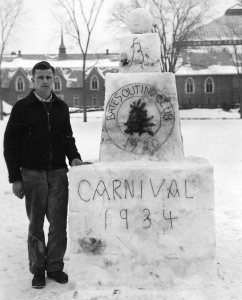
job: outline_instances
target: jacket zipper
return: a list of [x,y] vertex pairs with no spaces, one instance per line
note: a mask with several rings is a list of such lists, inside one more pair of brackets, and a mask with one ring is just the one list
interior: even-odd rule
[[50,110],[53,100],[52,100],[50,104],[49,109],[47,109],[47,108],[43,102],[41,101],[40,101],[43,105],[45,109],[47,116],[48,123],[49,137],[49,158],[50,156],[49,161],[49,169],[51,169],[52,153],[52,148],[50,140],[50,128],[51,130],[50,123]]

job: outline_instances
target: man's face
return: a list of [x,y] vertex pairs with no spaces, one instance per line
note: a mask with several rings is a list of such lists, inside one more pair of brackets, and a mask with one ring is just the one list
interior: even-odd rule
[[35,69],[34,77],[33,75],[32,80],[34,84],[34,88],[35,88],[37,93],[39,92],[40,96],[42,94],[48,94],[51,92],[54,81],[54,75],[51,69],[42,70],[38,69],[36,71]]

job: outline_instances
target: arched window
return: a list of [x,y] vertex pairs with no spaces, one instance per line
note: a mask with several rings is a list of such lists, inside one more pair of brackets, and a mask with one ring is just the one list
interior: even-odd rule
[[95,75],[94,74],[91,78],[90,85],[90,89],[93,90],[98,90],[99,88],[99,81],[97,76]]
[[24,80],[22,76],[18,76],[16,79],[15,83],[15,87],[16,91],[24,91],[25,89],[25,84]]
[[55,77],[54,86],[54,91],[61,91],[62,86],[60,77],[58,76]]
[[186,79],[185,86],[185,92],[188,94],[194,94],[195,92],[195,83],[193,79],[189,77],[189,78]]
[[205,93],[208,94],[214,93],[215,86],[214,85],[214,81],[211,77],[207,77],[205,80],[205,84],[204,89],[205,87]]

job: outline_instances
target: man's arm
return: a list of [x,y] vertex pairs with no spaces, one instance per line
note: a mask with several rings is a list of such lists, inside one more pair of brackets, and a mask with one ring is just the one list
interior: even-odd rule
[[16,104],[13,108],[7,125],[4,136],[4,155],[8,170],[10,183],[12,183],[16,181],[21,181],[22,179],[20,171],[20,151],[25,130],[25,127],[19,115],[19,108]]
[[65,148],[66,155],[69,161],[70,166],[74,166],[79,165],[83,163],[80,155],[78,151],[75,143],[75,139],[74,139],[70,121],[69,111],[67,106],[64,128],[65,140],[65,144],[66,150]]

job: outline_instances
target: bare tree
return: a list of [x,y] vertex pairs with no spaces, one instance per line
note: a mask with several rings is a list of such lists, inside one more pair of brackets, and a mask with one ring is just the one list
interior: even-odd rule
[[227,18],[226,21],[224,29],[224,36],[228,36],[226,37],[230,39],[230,45],[225,47],[226,51],[228,52],[236,71],[238,88],[240,107],[240,118],[242,118],[242,46],[239,41],[240,40],[241,32],[241,27],[239,26],[235,26],[233,21],[232,18]]
[[236,74],[238,87],[239,100],[240,104],[240,118],[242,118],[242,81],[241,83],[242,77],[241,79],[242,71],[242,45],[237,45],[235,44],[227,48],[227,50],[230,56],[234,66],[236,70]]
[[57,0],[58,5],[62,8],[65,14],[65,22],[63,25],[66,31],[77,43],[81,51],[83,59],[82,60],[82,71],[83,93],[83,121],[87,123],[86,104],[86,61],[90,42],[94,27],[95,27],[97,19],[100,13],[101,8],[103,4],[104,0],[89,0],[86,4],[86,8],[84,5],[83,0]]
[[184,47],[186,41],[190,38],[194,31],[202,22],[205,16],[206,11],[204,8],[206,2],[202,0],[167,0],[165,5],[163,3],[164,1],[155,0],[151,0],[154,5],[153,10],[155,17],[157,21],[157,30],[160,37],[161,43],[161,57],[162,71],[167,72],[174,72],[180,67],[182,62],[178,62],[181,52]]
[[111,20],[113,23],[116,18],[118,24],[124,27],[125,22],[125,18],[131,9],[137,7],[146,7],[150,11],[154,18],[154,31],[158,33],[161,41],[161,68],[162,72],[176,72],[179,67],[181,66],[182,62],[178,62],[181,52],[185,45],[185,43],[194,32],[195,29],[201,24],[205,17],[207,11],[206,7],[208,6],[207,1],[201,0],[139,0],[131,0],[129,7],[123,5],[119,3],[114,6]]
[[[17,24],[20,14],[22,10],[22,4],[23,0],[0,0],[0,88],[1,86],[2,76],[1,72],[2,68],[2,63],[5,50],[14,28]],[[3,118],[3,112],[1,108],[0,117],[1,121]],[[1,106],[2,108],[2,103],[1,102]]]

